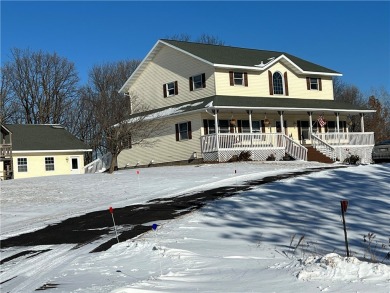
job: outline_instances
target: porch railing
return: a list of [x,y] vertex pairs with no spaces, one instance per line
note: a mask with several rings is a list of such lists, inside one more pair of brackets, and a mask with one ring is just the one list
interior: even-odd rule
[[348,146],[355,145],[359,146],[370,145],[374,145],[374,133],[372,132],[352,132],[348,133],[316,133],[315,136],[330,145],[350,145]]
[[278,148],[283,147],[289,155],[298,160],[307,160],[307,149],[283,134],[279,133],[229,133],[218,134],[218,141],[216,134],[205,135],[201,137],[201,147],[202,153],[215,152],[218,150],[234,149],[251,150],[257,150],[263,148]]
[[10,144],[1,144],[0,147],[0,157],[11,157],[12,155],[12,145]]
[[283,146],[282,139],[280,134],[270,134],[254,133],[250,134],[244,133],[219,133],[217,141],[217,134],[212,134],[206,135],[201,137],[201,144],[202,152],[213,152],[219,149],[250,149],[264,147],[279,147]]
[[316,134],[317,135],[311,134],[311,138],[312,146],[326,156],[334,161],[336,160],[336,153],[335,149]]
[[303,160],[307,161],[307,148],[306,148],[293,140],[289,137],[285,135],[283,135],[283,136],[285,143],[285,147],[286,153],[290,155],[292,157],[297,160]]

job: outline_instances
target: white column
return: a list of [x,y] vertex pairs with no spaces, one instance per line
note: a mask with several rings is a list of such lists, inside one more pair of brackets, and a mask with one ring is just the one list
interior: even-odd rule
[[213,110],[214,114],[215,128],[216,145],[217,153],[219,150],[219,138],[218,133],[219,135],[218,118],[218,110]]
[[310,135],[308,139],[311,139],[311,135],[313,132],[313,127],[312,123],[313,125],[312,118],[312,113],[314,112],[307,112],[309,115],[309,127]]
[[252,129],[253,131],[252,126],[252,111],[250,110],[248,111],[246,112],[248,112],[249,120],[250,133],[252,133]]
[[336,124],[337,132],[338,144],[340,144],[341,137],[340,132],[339,117],[339,113],[337,112],[335,112],[336,118]]
[[361,132],[364,133],[365,132],[364,127],[364,113],[360,113],[361,119]]
[[280,116],[280,117],[281,133],[284,134],[285,134],[284,126],[283,111],[278,111],[278,112]]

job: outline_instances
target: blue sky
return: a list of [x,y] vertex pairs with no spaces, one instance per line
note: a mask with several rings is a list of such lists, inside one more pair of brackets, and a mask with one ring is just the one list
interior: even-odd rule
[[81,79],[81,83],[86,83],[88,71],[93,65],[126,59],[143,59],[159,38],[185,33],[195,39],[204,33],[215,36],[224,41],[226,45],[241,47],[287,52],[296,56],[343,73],[343,81],[357,86],[363,93],[368,94],[372,88],[384,87],[390,93],[390,1],[376,2],[343,2],[247,1],[197,1],[147,2],[129,1],[108,2],[102,1],[45,1],[39,2],[1,1],[1,64],[9,60],[10,49],[14,47],[22,49],[41,50],[51,53],[55,52],[75,63]]

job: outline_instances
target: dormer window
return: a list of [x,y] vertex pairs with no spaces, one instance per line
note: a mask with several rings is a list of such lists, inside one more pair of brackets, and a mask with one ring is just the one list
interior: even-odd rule
[[175,82],[173,82],[167,83],[163,85],[163,91],[164,97],[168,97],[173,96],[178,94],[178,84],[176,80]]
[[308,77],[306,78],[307,86],[307,90],[315,90],[322,91],[322,85],[321,78],[316,78]]

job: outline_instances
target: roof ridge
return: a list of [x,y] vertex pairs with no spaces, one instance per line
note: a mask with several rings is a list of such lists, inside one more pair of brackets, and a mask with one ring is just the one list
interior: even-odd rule
[[214,44],[204,43],[192,41],[185,41],[170,39],[160,39],[160,41],[169,42],[177,42],[191,44],[195,44],[209,46],[222,47],[235,49],[239,49],[256,51],[260,51],[273,52],[281,54],[288,54],[285,52],[273,50],[269,50],[252,48],[241,47],[230,45],[224,45]]

